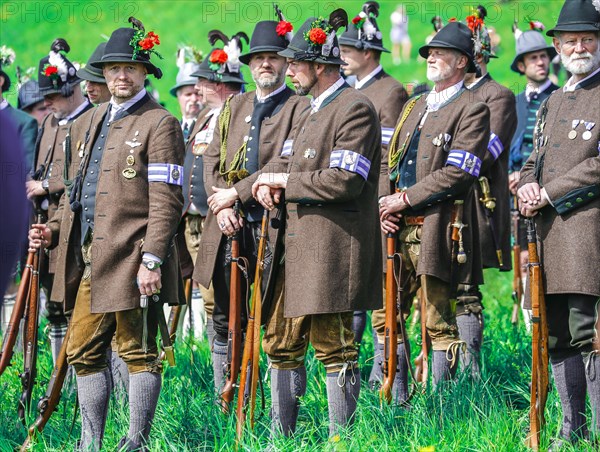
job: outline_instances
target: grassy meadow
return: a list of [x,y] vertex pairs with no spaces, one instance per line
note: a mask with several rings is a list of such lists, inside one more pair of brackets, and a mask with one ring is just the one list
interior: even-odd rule
[[[238,450],[259,451],[271,446],[271,450],[294,451],[525,451],[524,441],[528,427],[528,413],[530,362],[530,338],[521,322],[516,329],[510,324],[511,300],[511,274],[487,271],[484,292],[486,330],[483,350],[482,382],[475,386],[459,374],[457,382],[441,392],[427,392],[415,395],[410,409],[380,406],[378,394],[368,389],[367,379],[372,366],[372,340],[366,333],[360,356],[362,387],[355,425],[339,438],[329,440],[324,368],[314,360],[307,360],[308,388],[301,404],[297,433],[293,438],[269,437],[269,390],[266,382],[266,410],[259,412],[255,430],[244,438]],[[71,45],[70,59],[84,63],[97,44],[133,15],[160,36],[161,44],[158,49],[165,59],[154,61],[163,69],[164,78],[153,82],[167,108],[178,116],[177,102],[167,91],[174,85],[176,76],[175,55],[178,44],[192,44],[207,53],[210,48],[206,37],[209,30],[219,29],[230,35],[243,30],[250,36],[255,22],[274,18],[271,1],[202,1],[182,0],[160,1],[2,1],[0,5],[0,44],[12,47],[17,53],[16,64],[6,70],[13,78],[15,66],[36,67],[56,37],[64,37]],[[178,339],[176,350],[177,367],[165,369],[163,384],[149,448],[154,451],[234,451],[235,419],[221,414],[214,401],[208,343]],[[515,19],[523,30],[527,28],[527,18],[541,20],[549,28],[554,25],[563,1],[483,1],[489,12],[487,24],[494,27],[502,38],[497,59],[488,66],[492,75],[516,93],[524,89],[524,79],[509,70],[515,44],[510,27]],[[390,54],[383,54],[382,63],[385,69],[403,83],[425,80],[425,64],[416,58],[418,49],[432,30],[431,17],[438,14],[446,21],[452,17],[464,18],[478,2],[404,1],[409,13],[409,30],[413,44],[410,61],[394,66]],[[16,355],[13,366],[0,379],[0,451],[12,451],[22,443],[27,433],[16,417],[20,385],[18,375],[21,356]],[[76,398],[72,394],[64,398],[32,450],[38,451],[71,449],[80,432],[79,418],[70,432]],[[345,7],[351,19],[360,9],[362,1],[292,1],[279,1],[280,8],[297,29],[309,15],[326,15],[336,7]],[[113,450],[127,430],[127,406],[112,398],[104,442],[105,450]],[[547,406],[543,443],[544,449],[560,427],[560,406],[556,392],[551,392]],[[46,338],[42,333],[35,400],[44,393],[51,371],[51,356]],[[398,1],[381,1],[380,26],[389,45],[389,17]],[[6,98],[16,106],[16,92],[14,83]],[[413,340],[419,334],[413,327],[409,332]],[[267,366],[264,358],[261,365],[264,376]],[[413,343],[413,355],[419,348]]]

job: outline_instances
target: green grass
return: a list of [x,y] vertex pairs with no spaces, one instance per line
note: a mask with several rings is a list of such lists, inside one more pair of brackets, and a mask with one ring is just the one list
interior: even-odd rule
[[[530,376],[530,339],[521,323],[516,329],[510,324],[511,301],[510,296],[511,274],[486,271],[487,284],[484,288],[486,330],[483,350],[482,383],[476,386],[459,374],[457,382],[440,392],[428,392],[414,396],[410,410],[394,407],[380,407],[378,394],[368,389],[367,380],[372,364],[372,344],[370,335],[365,334],[365,342],[360,357],[362,386],[356,423],[337,441],[328,440],[328,422],[323,367],[311,357],[307,362],[308,387],[306,395],[302,398],[296,437],[289,439],[281,437],[269,438],[269,391],[266,383],[266,411],[258,410],[256,428],[244,438],[239,450],[261,450],[270,445],[281,451],[369,451],[373,450],[408,451],[513,451],[526,450],[523,443],[528,427],[528,384]],[[151,438],[151,450],[164,451],[233,450],[235,435],[235,418],[224,416],[214,404],[208,346],[206,342],[191,343],[179,340],[176,349],[177,367],[165,369],[163,385]],[[9,451],[20,445],[27,433],[15,418],[20,385],[17,375],[21,363],[18,356],[13,365],[0,380],[0,451]],[[79,435],[80,423],[78,417],[73,430],[69,435],[75,401],[73,395],[63,399],[34,448],[38,451],[70,449]],[[127,429],[127,407],[112,398],[104,443],[106,450],[112,450]],[[552,391],[548,400],[543,441],[544,448],[558,432],[560,419],[560,406],[556,393]],[[50,371],[50,357],[47,344],[42,337],[40,344],[40,360],[39,383],[34,394],[34,401],[44,392]],[[410,338],[417,337],[417,330],[411,329]],[[581,444],[577,450],[594,450]],[[266,372],[266,361],[263,357],[262,372]],[[413,343],[413,355],[419,348]]]
[[[158,50],[163,56],[163,60],[152,59],[164,71],[164,77],[157,81],[150,77],[160,94],[161,100],[174,115],[179,116],[176,100],[167,92],[175,83],[176,72],[175,59],[177,45],[191,43],[206,53],[211,49],[206,37],[209,30],[219,29],[230,35],[243,30],[250,36],[256,22],[260,20],[274,20],[272,1],[202,1],[198,0],[118,1],[114,0],[96,1],[4,1],[0,2],[0,43],[14,48],[17,54],[16,64],[7,70],[14,82],[15,66],[38,68],[39,59],[48,54],[52,41],[59,36],[65,38],[71,45],[70,60],[85,63],[98,43],[105,39],[118,27],[128,26],[127,19],[131,14],[142,20],[148,30],[155,30],[162,40]],[[558,0],[540,1],[505,1],[480,3],[488,8],[487,24],[494,27],[502,39],[498,52],[498,58],[489,65],[489,71],[497,80],[517,93],[524,89],[525,79],[509,69],[514,55],[515,45],[511,30],[512,23],[516,18],[521,29],[527,29],[526,17],[541,20],[549,29],[554,25],[563,2]],[[405,1],[409,15],[409,31],[413,45],[411,54],[412,61],[393,67],[391,56],[383,53],[382,62],[385,69],[403,83],[425,80],[425,63],[417,61],[418,49],[432,30],[430,20],[435,15],[441,15],[445,22],[453,16],[463,20],[479,2],[462,2],[424,0],[420,1]],[[345,7],[351,20],[360,10],[363,1],[318,1],[293,0],[278,2],[287,19],[298,29],[305,19],[312,15],[327,15],[337,7]],[[387,47],[391,48],[389,37],[390,15],[400,1],[380,0],[380,17],[378,21]],[[6,97],[16,105],[16,82]],[[248,70],[244,67],[245,79],[251,80]],[[254,89],[251,83],[247,89]]]

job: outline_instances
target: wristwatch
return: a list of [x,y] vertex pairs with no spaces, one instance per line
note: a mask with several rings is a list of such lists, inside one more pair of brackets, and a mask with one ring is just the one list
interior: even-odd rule
[[145,266],[148,270],[153,271],[159,268],[160,267],[160,263],[156,261],[149,259],[144,259],[146,260],[142,260],[142,265]]

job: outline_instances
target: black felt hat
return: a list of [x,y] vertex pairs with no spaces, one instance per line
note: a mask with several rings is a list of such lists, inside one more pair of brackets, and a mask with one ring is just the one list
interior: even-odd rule
[[422,46],[419,50],[419,54],[426,59],[428,58],[428,52],[430,48],[447,48],[456,50],[468,57],[468,72],[472,73],[476,71],[476,67],[474,63],[473,48],[473,39],[471,31],[468,26],[460,22],[450,22],[439,31],[433,38],[428,45]]
[[600,1],[596,0],[566,0],[561,9],[556,26],[545,33],[548,36],[554,37],[556,32],[600,32]]
[[263,52],[273,52],[277,53],[286,49],[290,42],[287,38],[287,30],[286,25],[276,21],[261,21],[256,24],[250,40],[250,48],[248,52],[240,56],[239,59],[243,64],[249,64],[252,55]]
[[90,57],[86,65],[78,70],[76,74],[80,79],[93,82],[107,84],[103,74],[102,70],[93,66],[92,67],[92,63],[100,61],[104,53],[105,48],[107,44],[106,42],[101,42],[96,48]]
[[383,47],[382,34],[377,25],[376,19],[379,15],[379,3],[371,1],[364,4],[360,13],[352,19],[346,31],[340,36],[339,41],[340,45],[352,46],[358,49],[371,49],[389,53],[389,50]]
[[99,69],[103,68],[104,64],[112,62],[121,63],[127,63],[131,62],[143,64],[150,74],[154,75],[159,80],[162,76],[162,71],[150,61],[150,57],[153,52],[159,56],[154,47],[160,44],[159,37],[153,32],[146,33],[143,24],[137,19],[130,17],[128,22],[132,23],[134,28],[119,28],[112,33],[106,45],[104,53],[100,61],[93,62],[91,65]]
[[81,80],[76,74],[76,69],[74,66],[62,52],[67,53],[71,50],[65,39],[58,38],[51,44],[51,49],[49,54],[40,60],[39,65],[39,74],[38,81],[40,94],[44,96],[51,94],[59,93],[67,98],[72,95],[74,86],[78,84]]
[[286,49],[278,53],[279,55],[296,60],[303,61],[310,61],[325,64],[344,65],[345,63],[340,57],[339,43],[336,35],[336,31],[343,26],[348,27],[348,17],[346,12],[342,9],[337,9],[331,13],[328,19],[312,17],[306,20],[295,35]]

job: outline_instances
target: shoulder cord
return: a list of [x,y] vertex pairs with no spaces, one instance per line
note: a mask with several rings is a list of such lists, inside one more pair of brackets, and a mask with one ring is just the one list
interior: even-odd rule
[[229,129],[231,112],[230,102],[231,96],[226,100],[218,119],[219,130],[221,137],[220,157],[219,170],[219,174],[225,178],[228,186],[230,186],[249,175],[248,171],[243,167],[243,163],[245,160],[247,143],[245,141],[243,144],[236,152],[228,169],[226,169],[227,145],[227,138]]
[[389,157],[388,161],[390,170],[395,167],[398,163],[406,145],[406,140],[404,145],[400,149],[396,149],[398,140],[399,133],[403,126],[410,113],[414,107],[421,96],[419,95],[413,99],[408,103],[400,120],[394,132],[389,148]]

